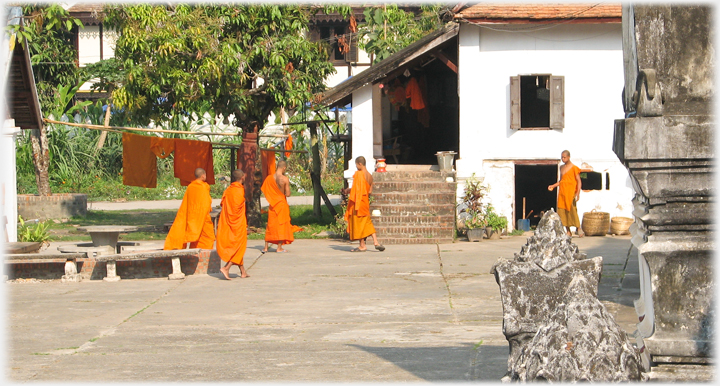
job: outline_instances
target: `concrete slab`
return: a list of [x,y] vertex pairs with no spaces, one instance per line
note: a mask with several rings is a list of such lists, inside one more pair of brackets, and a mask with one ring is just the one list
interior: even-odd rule
[[[147,382],[209,381],[360,382],[399,381],[499,381],[506,371],[508,347],[502,332],[502,309],[498,287],[489,269],[499,257],[511,258],[527,240],[523,236],[491,241],[430,245],[388,246],[386,252],[349,253],[354,244],[335,240],[298,240],[286,248],[291,252],[260,254],[263,240],[249,240],[244,264],[251,278],[240,279],[238,267],[231,268],[231,281],[224,280],[220,274],[188,276],[183,280],[151,279],[130,279],[111,284],[98,280],[69,283],[55,281],[7,283],[7,377],[14,382],[44,381]],[[616,279],[601,282],[602,300],[628,334],[634,331],[633,290]],[[630,237],[573,239],[590,258],[600,253],[610,264],[634,264],[628,257]],[[608,271],[623,273],[621,266],[608,265]]]

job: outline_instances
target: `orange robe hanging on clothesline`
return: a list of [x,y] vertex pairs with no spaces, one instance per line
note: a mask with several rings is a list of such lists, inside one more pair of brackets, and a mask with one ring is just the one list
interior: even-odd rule
[[174,176],[180,180],[182,186],[188,186],[195,178],[194,173],[197,168],[203,168],[207,173],[206,182],[211,185],[215,184],[213,166],[212,143],[205,141],[179,139],[175,139]]
[[123,184],[127,186],[135,186],[149,188],[155,188],[157,185],[157,159],[151,148],[152,137],[148,136],[129,133],[122,133],[122,139],[123,151],[122,155],[123,171]]
[[581,171],[574,163],[571,168],[562,175],[559,186],[558,199],[557,203],[558,213],[564,226],[569,227],[581,227],[575,200],[577,187],[577,177]]
[[276,160],[274,151],[265,150],[261,150],[261,160],[262,178],[263,182],[268,175],[274,175],[276,168]]
[[187,242],[190,242],[190,248],[212,249],[215,239],[214,229],[210,214],[212,204],[212,200],[210,194],[210,187],[206,182],[196,179],[189,184],[184,195],[181,205],[166,238],[163,250],[184,249]]
[[290,211],[286,196],[280,189],[275,179],[275,175],[273,174],[267,177],[260,188],[269,204],[268,217],[268,222],[265,237],[265,241],[272,244],[285,245],[294,242],[294,232],[302,231],[302,228],[295,226],[291,224]]
[[222,208],[218,222],[217,237],[217,252],[220,258],[226,262],[231,262],[238,265],[242,265],[247,244],[247,226],[245,202],[245,189],[241,182],[237,181],[232,183],[225,191],[222,198],[221,203]]
[[[293,142],[292,135],[288,135],[288,136],[285,141],[285,150],[292,150],[293,148]],[[290,157],[291,153],[289,152],[285,152],[285,158]]]
[[425,108],[425,103],[422,91],[419,84],[417,80],[413,76],[408,82],[405,88],[406,96],[407,99],[410,99],[410,107],[414,110],[420,110]]
[[371,220],[370,214],[369,195],[369,185],[366,180],[364,171],[357,170],[353,176],[353,183],[348,198],[348,203],[347,210],[344,217],[347,223],[347,228],[350,240],[359,240],[368,237],[376,232]]
[[151,137],[151,151],[159,158],[167,158],[175,149],[175,138]]

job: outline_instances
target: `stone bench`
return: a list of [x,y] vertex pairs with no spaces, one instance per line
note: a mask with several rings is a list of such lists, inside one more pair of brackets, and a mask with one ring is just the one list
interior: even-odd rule
[[61,281],[64,282],[79,282],[82,280],[82,276],[78,273],[77,264],[77,258],[87,258],[87,253],[74,253],[52,254],[47,254],[33,253],[31,254],[9,254],[4,256],[5,263],[22,262],[47,262],[53,260],[58,260],[65,261],[65,275],[62,276]]
[[180,256],[197,255],[203,249],[195,249],[166,250],[147,252],[142,252],[126,254],[122,254],[100,255],[95,257],[96,262],[106,262],[107,276],[102,280],[112,282],[119,281],[121,278],[117,274],[116,261],[139,260],[158,258],[165,258],[170,257],[172,260],[172,272],[168,277],[169,280],[177,280],[182,279],[186,276],[181,270]]

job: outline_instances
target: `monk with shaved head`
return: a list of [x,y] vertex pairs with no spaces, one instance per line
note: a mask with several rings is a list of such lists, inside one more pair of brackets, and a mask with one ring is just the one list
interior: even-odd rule
[[563,164],[560,168],[561,180],[554,184],[548,186],[548,190],[551,191],[557,187],[559,187],[557,202],[557,212],[563,225],[565,226],[567,235],[572,237],[572,233],[570,227],[575,226],[576,232],[580,237],[584,237],[584,232],[580,228],[581,226],[577,211],[577,202],[580,198],[580,193],[582,189],[582,183],[580,175],[580,169],[570,161],[570,151],[564,150],[561,154],[561,159]]
[[215,241],[214,227],[210,215],[212,200],[210,194],[210,186],[206,181],[206,171],[201,168],[196,168],[195,173],[196,179],[189,184],[184,195],[181,205],[166,238],[163,249],[168,250],[190,248],[212,249]]
[[291,193],[289,179],[285,174],[287,166],[285,160],[280,160],[277,164],[275,173],[267,176],[261,187],[261,189],[269,205],[268,216],[268,220],[265,237],[265,246],[263,253],[268,251],[269,244],[277,244],[276,252],[282,253],[288,251],[282,247],[294,241],[294,233],[303,229],[291,224],[290,212],[287,200]]
[[247,243],[247,226],[245,202],[245,192],[243,181],[245,174],[242,170],[238,169],[232,172],[231,177],[231,183],[224,193],[221,202],[221,211],[218,223],[217,238],[217,250],[219,257],[227,264],[219,270],[227,280],[230,280],[229,271],[232,265],[237,265],[241,273],[241,278],[249,277],[243,264]]
[[348,195],[348,205],[345,215],[345,219],[347,223],[347,230],[351,241],[359,240],[359,247],[352,249],[351,252],[365,252],[367,249],[366,241],[368,236],[372,238],[375,248],[380,251],[384,251],[385,247],[379,243],[376,232],[371,220],[370,213],[369,197],[372,192],[373,178],[371,173],[366,169],[366,160],[362,155],[356,158],[355,163],[357,170],[354,174],[352,186],[349,191],[345,190]]

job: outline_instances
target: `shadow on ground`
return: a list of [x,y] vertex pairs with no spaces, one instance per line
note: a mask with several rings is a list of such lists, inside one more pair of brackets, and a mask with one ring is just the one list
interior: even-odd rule
[[487,346],[480,344],[475,345],[466,343],[458,346],[402,347],[377,347],[352,344],[348,346],[363,350],[416,376],[427,381],[442,381],[446,382],[469,381],[481,381],[498,382],[506,374],[508,346]]

